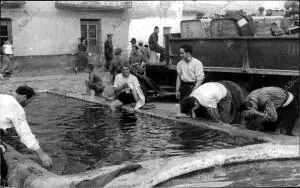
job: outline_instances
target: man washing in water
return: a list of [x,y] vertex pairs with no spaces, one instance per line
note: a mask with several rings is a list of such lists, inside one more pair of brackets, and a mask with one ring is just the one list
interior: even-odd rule
[[114,82],[113,87],[115,92],[116,100],[115,100],[110,104],[110,108],[112,111],[116,111],[115,110],[123,105],[134,103],[136,103],[135,109],[137,109],[141,107],[145,104],[145,98],[141,89],[140,86],[139,82],[136,76],[130,74],[130,64],[126,63],[122,65],[122,73],[118,74],[115,79]]
[[1,141],[0,145],[1,151],[1,185],[6,183],[5,181],[7,177],[7,165],[4,159],[3,154],[5,151],[6,146],[2,142],[2,134],[4,134],[6,129],[14,127],[21,140],[21,142],[27,146],[31,150],[35,151],[41,160],[44,166],[48,167],[52,165],[52,161],[50,157],[43,151],[38,142],[35,136],[32,132],[27,122],[25,112],[23,108],[32,101],[35,95],[34,91],[31,87],[25,86],[21,86],[15,91],[14,96],[4,94],[0,94],[0,127],[1,135],[0,139]]
[[297,106],[296,101],[293,94],[287,91],[282,88],[272,86],[274,87],[265,87],[252,91],[246,98],[243,103],[241,107],[244,116],[247,120],[246,124],[251,125],[257,118],[261,119],[261,124],[259,125],[254,124],[254,127],[262,131],[272,130],[278,133],[279,132],[286,135],[294,136],[293,129],[297,120]]
[[86,87],[86,93],[87,95],[91,95],[90,90],[94,90],[95,92],[95,96],[100,96],[102,93],[104,89],[104,86],[101,77],[100,73],[94,71],[94,65],[92,64],[88,64],[89,80],[87,80],[85,81]]
[[[176,113],[176,117],[194,117],[198,114],[202,117],[215,119],[215,120],[226,123],[232,123],[233,119],[231,116],[231,112],[234,107],[232,104],[232,95],[229,89],[227,89],[225,85],[217,82],[208,82],[198,87],[196,90],[195,90],[187,97],[180,101],[181,113],[177,114]],[[199,110],[197,114],[195,114],[195,110]]]

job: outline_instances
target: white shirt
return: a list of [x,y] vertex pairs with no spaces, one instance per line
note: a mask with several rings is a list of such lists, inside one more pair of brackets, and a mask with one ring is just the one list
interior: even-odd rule
[[25,112],[23,108],[13,96],[4,94],[0,94],[0,128],[4,130],[14,127],[15,128],[17,133],[20,137],[21,138],[21,142],[25,144],[29,149],[36,150],[40,148],[39,144],[36,138],[31,131],[26,119],[26,116]]
[[227,90],[225,86],[219,83],[215,82],[209,82],[200,86],[194,91],[189,95],[195,97],[200,104],[201,105],[205,107],[216,108],[217,108],[217,104],[226,96],[227,92]]
[[121,73],[116,75],[113,87],[116,88],[120,87],[121,86],[126,83],[131,87],[126,89],[121,90],[121,92],[123,92],[130,93],[129,88],[133,89],[133,87],[140,87],[139,81],[138,81],[137,77],[131,74],[128,74],[130,75],[126,78],[122,76],[124,75]]
[[188,63],[183,60],[179,61],[177,65],[177,73],[180,74],[181,74],[181,80],[185,82],[195,82],[200,81],[202,82],[204,78],[204,73],[203,66],[202,62],[197,59],[192,57],[191,61],[189,62]]
[[3,53],[5,54],[12,55],[13,53],[13,46],[10,44],[4,44],[2,45],[3,49]]

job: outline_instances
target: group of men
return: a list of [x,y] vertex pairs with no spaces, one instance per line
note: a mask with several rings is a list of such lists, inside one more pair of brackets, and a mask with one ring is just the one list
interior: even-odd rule
[[[176,97],[180,102],[180,113],[176,114],[176,117],[194,117],[198,116],[211,118],[226,123],[235,123],[231,113],[238,110],[244,120],[243,122],[250,128],[258,129],[263,131],[275,129],[286,135],[293,135],[293,128],[297,120],[297,106],[293,94],[279,87],[264,87],[253,91],[244,99],[240,99],[240,105],[234,102],[238,97],[236,91],[232,89],[234,83],[214,82],[203,83],[205,76],[202,62],[192,56],[193,48],[190,44],[183,44],[180,48],[180,53],[181,59],[177,65],[176,93]],[[121,72],[115,78],[113,86],[116,94],[116,100],[111,105],[112,110],[124,104],[137,103],[142,97],[143,105],[145,96],[139,97],[138,92],[141,88],[142,74],[137,74],[139,70],[131,74],[130,70],[134,67],[136,62],[139,66],[143,62],[147,62],[140,53],[138,53],[139,48],[136,44],[136,39],[131,40],[133,48],[128,65],[122,66]],[[154,38],[155,32],[150,36],[149,41]]]
[[[150,35],[148,41],[148,45],[144,45],[142,40],[137,45],[137,40],[133,37],[130,41],[132,50],[130,54],[131,55],[130,64],[143,62],[146,64],[149,62],[150,55],[149,51],[153,51],[160,54],[160,60],[163,64],[164,63],[168,61],[168,57],[165,48],[158,44],[158,36],[159,30],[158,26],[154,26],[154,32]],[[108,32],[107,36],[107,40],[106,40],[104,45],[105,53],[105,59],[106,63],[105,64],[105,68],[110,71],[111,62],[112,62],[114,58],[113,49],[113,45],[112,40],[113,34]],[[117,56],[117,50],[119,55],[121,53],[119,48],[118,47],[115,51],[115,56]]]
[[203,83],[205,76],[202,62],[193,57],[192,58],[193,47],[188,44],[183,44],[180,48],[181,61],[177,65],[176,96],[180,101],[180,112],[175,117],[194,117],[198,116],[212,118],[221,122],[228,123],[232,123],[234,119],[231,114],[233,110],[239,110],[244,120],[243,122],[249,127],[257,126],[253,129],[257,129],[263,131],[280,131],[280,133],[287,135],[293,135],[293,129],[297,120],[297,105],[295,100],[293,94],[279,87],[264,87],[253,91],[243,100],[239,106],[233,102],[233,98],[238,98],[234,95],[237,95],[236,91],[232,89],[233,82],[228,84],[221,81],[219,82],[211,82]]
[[[105,43],[105,60],[106,58],[105,68],[111,73],[112,77],[114,91],[116,100],[112,102],[110,106],[112,111],[119,107],[125,104],[136,103],[136,109],[143,107],[147,99],[147,90],[149,89],[154,91],[158,94],[161,94],[163,91],[153,80],[146,76],[146,65],[149,64],[149,50],[156,51],[157,53],[161,53],[160,58],[161,61],[167,61],[167,56],[164,48],[158,44],[158,38],[159,28],[156,26],[153,33],[149,36],[149,44],[150,50],[147,45],[143,45],[143,41],[140,41],[137,46],[137,41],[134,37],[130,40],[131,44],[131,51],[130,56],[128,60],[122,60],[121,57],[122,49],[118,48],[114,50],[114,56],[113,53],[113,47],[112,40],[113,34],[109,33],[107,35],[107,40]],[[89,79],[90,80],[86,80],[86,93],[89,94],[91,89],[95,91],[95,95],[99,96],[104,90],[104,85],[101,79],[101,75],[94,70],[93,72],[94,66],[90,64],[88,65]]]
[[[175,117],[194,117],[205,114],[208,117],[213,118],[225,123],[232,123],[231,113],[233,108],[237,108],[233,103],[235,92],[229,85],[222,82],[208,82],[204,83],[205,76],[202,62],[192,56],[193,48],[190,44],[183,44],[180,48],[180,53],[181,59],[177,65],[176,93],[176,97],[180,102],[180,112]],[[262,131],[271,130],[277,130],[286,135],[293,135],[293,129],[297,120],[297,106],[295,98],[293,94],[279,87],[274,87],[270,86],[257,89],[251,92],[242,102],[238,109],[244,118],[247,125],[256,125],[257,121],[260,126],[256,128]],[[145,103],[146,99],[140,83],[156,84],[144,75],[142,63],[148,61],[143,54],[139,52],[140,48],[135,44],[136,40],[131,40],[133,45],[131,56],[127,62],[122,62],[120,58],[122,50],[118,48],[115,51],[115,56],[111,60],[109,66],[114,79],[113,86],[116,98],[109,106],[112,111],[125,104],[136,103],[135,109],[141,108]],[[4,94],[0,94],[0,121],[1,139],[6,129],[14,127],[22,142],[30,149],[36,152],[42,161],[44,166],[51,166],[52,162],[51,158],[42,150],[35,136],[33,135],[27,122],[25,112],[23,107],[30,103],[35,96],[35,92],[31,87],[25,86],[21,86],[15,91],[13,96]],[[95,93],[98,97],[103,92],[104,88],[100,73],[94,71],[94,65],[88,64],[89,78],[86,82],[87,93],[90,94],[90,89],[95,90]],[[1,141],[0,145],[1,151],[1,185],[6,185],[7,166],[3,156],[6,150],[6,145]],[[152,46],[151,42],[157,42],[157,26],[154,32],[149,38],[149,45]],[[157,51],[163,52],[163,48],[157,47]]]
[[[180,47],[180,53],[181,59],[177,65],[176,93],[176,97],[180,102],[180,113],[176,114],[176,117],[189,117],[202,116],[212,118],[219,121],[227,123],[233,123],[232,112],[238,110],[244,119],[244,123],[250,126],[255,124],[260,125],[257,129],[264,130],[275,128],[285,135],[293,135],[292,131],[296,121],[296,110],[297,106],[293,94],[279,87],[266,87],[253,91],[239,104],[233,103],[237,96],[236,91],[232,90],[232,84],[225,84],[222,82],[208,82],[203,84],[205,76],[202,62],[192,56],[193,48],[190,44],[185,44]],[[141,48],[136,43],[136,39],[134,38],[130,41],[132,44],[132,51],[127,65],[123,66],[120,60],[121,49],[116,49],[115,54],[115,58],[111,63],[111,69],[114,80],[113,88],[116,94],[116,101],[112,102],[111,109],[113,110],[121,105],[141,101],[140,104],[145,104],[145,92],[141,92],[141,82],[149,82],[155,85],[152,80],[144,75],[145,70],[143,65],[148,63],[148,59],[141,52]],[[151,50],[156,49],[156,51],[161,53],[162,61],[167,59],[164,53],[164,49],[157,44],[158,39],[157,35],[159,31],[158,27],[154,27],[154,31],[149,38],[149,45]],[[156,86],[157,90],[159,92],[160,88]]]

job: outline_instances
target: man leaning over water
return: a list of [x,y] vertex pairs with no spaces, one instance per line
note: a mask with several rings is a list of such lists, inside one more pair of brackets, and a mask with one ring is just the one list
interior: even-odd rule
[[3,157],[3,153],[5,152],[5,146],[2,142],[2,133],[5,133],[6,129],[14,127],[17,133],[21,137],[21,142],[27,146],[31,150],[35,151],[41,160],[44,166],[48,167],[52,165],[52,161],[50,157],[43,151],[38,142],[35,136],[32,132],[27,122],[25,112],[23,108],[32,101],[35,95],[34,91],[31,87],[25,86],[21,86],[14,92],[14,96],[4,94],[0,94],[0,119],[1,141],[1,183],[5,184],[7,173],[7,165]]
[[279,87],[271,86],[273,87],[266,87],[260,88],[251,92],[246,98],[243,103],[241,107],[244,116],[247,120],[246,124],[250,125],[258,118],[262,120],[260,125],[258,127],[254,124],[255,129],[258,128],[262,131],[272,130],[290,136],[294,136],[293,129],[297,120],[297,106],[296,101],[293,94]]

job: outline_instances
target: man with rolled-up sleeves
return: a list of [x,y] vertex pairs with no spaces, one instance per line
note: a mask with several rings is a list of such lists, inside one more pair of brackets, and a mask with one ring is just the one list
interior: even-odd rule
[[38,141],[35,136],[32,132],[27,122],[25,112],[23,108],[32,101],[35,95],[34,91],[31,87],[25,86],[21,86],[14,92],[14,96],[4,94],[0,94],[0,127],[1,135],[0,139],[1,169],[1,186],[6,186],[7,172],[7,165],[4,159],[3,155],[6,150],[6,147],[4,143],[2,143],[2,136],[8,128],[15,128],[16,132],[20,136],[21,142],[27,146],[31,150],[35,151],[41,160],[44,166],[48,167],[52,165],[52,159],[44,152],[40,146]]

